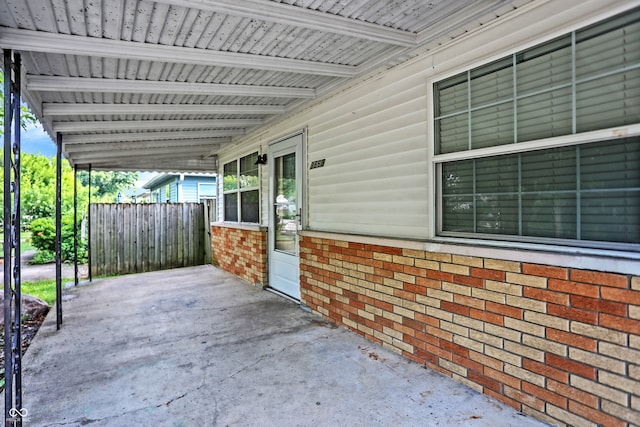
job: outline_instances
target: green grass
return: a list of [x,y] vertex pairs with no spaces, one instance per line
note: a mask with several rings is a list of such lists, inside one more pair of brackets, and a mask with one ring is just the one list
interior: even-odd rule
[[[36,249],[32,244],[31,239],[31,233],[27,231],[21,232],[21,246],[20,244],[21,253],[24,253],[26,251]],[[0,249],[4,248],[3,247],[4,237],[4,232],[0,230]],[[0,252],[0,258],[3,256]]]
[[29,232],[23,232],[21,236],[21,245],[20,250],[21,248],[21,253],[23,253],[28,250],[32,250],[37,249],[32,245],[31,238],[31,233]]
[[56,283],[55,279],[47,279],[49,280],[44,280],[32,282],[21,282],[21,293],[27,294],[35,296],[45,301],[51,306],[55,303],[56,299]]

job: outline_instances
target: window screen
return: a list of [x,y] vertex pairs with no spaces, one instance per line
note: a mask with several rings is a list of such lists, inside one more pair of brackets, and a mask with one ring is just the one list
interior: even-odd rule
[[[521,240],[550,239],[640,244],[640,137],[636,136],[594,142],[585,132],[640,123],[640,8],[625,14],[441,81],[434,85],[434,104],[435,160],[439,173],[439,231],[442,235],[463,236],[499,236]],[[570,145],[538,150],[533,143],[526,150],[514,150],[518,143],[546,140],[565,135],[576,135]],[[438,161],[438,155],[467,152],[456,161]],[[474,156],[474,149],[492,147],[496,155],[480,157]]]
[[640,9],[619,17],[518,53],[498,61],[454,76],[435,84],[435,125],[436,155],[540,139],[632,124],[640,122]]

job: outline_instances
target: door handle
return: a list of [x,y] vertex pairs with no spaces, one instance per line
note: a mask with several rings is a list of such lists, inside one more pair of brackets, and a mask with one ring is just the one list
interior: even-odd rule
[[299,207],[298,212],[295,216],[297,225],[297,230],[302,230],[302,208],[300,208]]

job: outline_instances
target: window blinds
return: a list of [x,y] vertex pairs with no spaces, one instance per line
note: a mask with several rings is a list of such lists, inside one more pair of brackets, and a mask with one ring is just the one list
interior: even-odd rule
[[435,154],[469,151],[468,159],[440,164],[441,234],[462,234],[518,236],[537,239],[562,239],[640,244],[640,137],[581,143],[565,147],[478,158],[474,158],[472,150],[640,123],[640,8],[617,17],[455,76],[435,84]]
[[447,231],[586,240],[594,240],[640,244],[640,136],[541,151],[445,163],[442,167],[443,230]]
[[436,84],[436,154],[441,154],[540,139],[636,123],[640,122],[640,9],[624,16],[563,37],[473,70],[465,72]]

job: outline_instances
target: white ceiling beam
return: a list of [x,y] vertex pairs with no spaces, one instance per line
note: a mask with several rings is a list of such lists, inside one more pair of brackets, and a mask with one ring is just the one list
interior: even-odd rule
[[97,171],[140,171],[176,173],[183,172],[216,172],[217,166],[217,158],[206,159],[170,160],[164,160],[150,161],[141,156],[140,158],[132,160],[109,161],[95,162],[84,162],[72,163],[82,170],[87,170],[91,163],[91,169]]
[[168,140],[177,139],[182,140],[210,138],[219,138],[245,135],[245,131],[241,129],[228,129],[223,130],[187,131],[130,132],[122,133],[117,133],[66,135],[63,136],[63,143],[76,144],[107,142],[126,142],[141,141]]
[[100,132],[130,130],[150,130],[163,128],[172,129],[207,128],[235,128],[255,126],[262,124],[264,121],[257,119],[215,119],[211,120],[141,120],[119,121],[86,121],[64,122],[53,122],[53,129],[56,133],[89,132]]
[[27,75],[27,90],[32,91],[80,92],[127,93],[133,93],[203,95],[266,97],[301,98],[313,98],[316,94],[314,89],[270,86],[261,86],[226,84],[204,83],[174,82],[135,80],[72,77],[39,76]]
[[210,11],[288,25],[292,25],[309,29],[365,39],[407,47],[416,46],[416,35],[413,33],[362,21],[309,9],[302,7],[262,0],[156,0],[156,2],[161,3],[206,11]]
[[353,77],[358,72],[354,66],[259,55],[175,46],[71,35],[4,27],[0,27],[0,46],[6,49],[12,49],[25,52],[37,52],[110,58],[154,61],[185,64],[251,69],[341,77]]
[[87,153],[114,150],[139,149],[168,148],[169,147],[178,150],[183,148],[198,147],[213,150],[219,150],[221,144],[230,142],[230,140],[221,141],[217,140],[206,140],[176,140],[154,141],[132,142],[117,142],[105,143],[83,144],[67,144],[63,143],[63,150],[68,153]]
[[283,106],[271,105],[212,105],[190,104],[107,104],[75,103],[43,103],[43,115],[47,117],[69,115],[121,115],[164,114],[245,114],[249,115],[272,114],[282,114],[288,110]]
[[106,161],[116,159],[140,156],[144,156],[150,159],[200,159],[207,155],[209,151],[206,147],[194,149],[177,149],[169,147],[161,149],[141,149],[121,150],[104,152],[100,152],[76,154],[69,154],[68,157],[73,159],[78,162],[95,161]]

